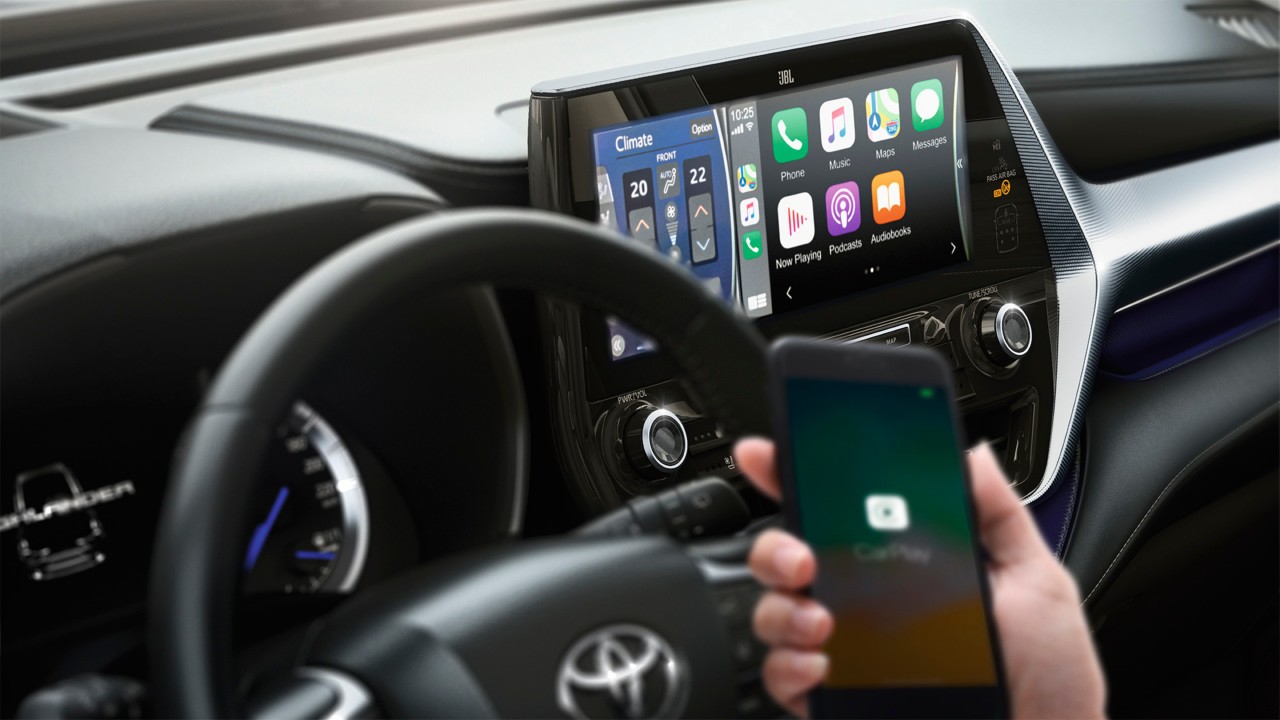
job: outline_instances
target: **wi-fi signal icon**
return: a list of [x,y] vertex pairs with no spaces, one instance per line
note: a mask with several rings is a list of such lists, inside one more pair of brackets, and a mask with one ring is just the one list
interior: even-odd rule
[[752,130],[754,126],[754,122],[753,121],[750,121],[746,122],[746,127],[748,131]]

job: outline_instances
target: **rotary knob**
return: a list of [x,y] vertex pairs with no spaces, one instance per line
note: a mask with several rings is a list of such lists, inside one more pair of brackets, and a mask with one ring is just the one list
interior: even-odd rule
[[992,303],[979,315],[978,332],[979,343],[989,360],[1000,368],[1011,368],[1020,358],[1026,355],[1032,345],[1032,329],[1030,321],[1025,312],[1015,303],[1006,302],[1002,304]]
[[628,418],[623,428],[623,447],[628,460],[637,474],[646,479],[655,480],[671,475],[681,467],[688,454],[688,438],[683,424],[675,414],[667,410],[644,405]]

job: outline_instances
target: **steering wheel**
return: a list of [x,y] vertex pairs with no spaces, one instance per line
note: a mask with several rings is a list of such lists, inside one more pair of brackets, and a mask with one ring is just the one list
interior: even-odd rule
[[[225,363],[191,422],[179,451],[159,524],[149,600],[149,650],[159,716],[221,717],[247,714],[232,667],[231,627],[245,539],[251,524],[251,492],[273,428],[286,413],[305,379],[345,333],[398,300],[418,294],[477,284],[523,287],[564,297],[621,316],[656,339],[686,377],[695,400],[734,433],[768,432],[764,341],[754,329],[679,266],[631,241],[579,220],[528,210],[458,211],[378,231],[324,261],[292,286],[256,322]],[[735,671],[727,632],[715,608],[714,584],[723,574],[664,537],[636,537],[606,540],[567,537],[518,543],[449,558],[367,589],[317,623],[290,682],[254,705],[265,715],[382,715],[415,717],[724,715],[734,713]]]

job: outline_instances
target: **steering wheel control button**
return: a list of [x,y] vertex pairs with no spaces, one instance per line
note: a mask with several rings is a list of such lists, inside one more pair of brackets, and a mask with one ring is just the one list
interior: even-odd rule
[[1002,304],[991,303],[981,313],[978,330],[979,342],[989,360],[996,365],[1003,368],[1010,367],[1029,352],[1032,342],[1032,328],[1028,316],[1017,304],[1007,302]]
[[745,671],[757,669],[762,665],[767,649],[757,638],[753,630],[749,625],[730,629],[730,643],[734,661],[739,671]]
[[750,625],[752,615],[762,593],[761,587],[753,582],[746,582],[722,588],[716,591],[716,610],[726,625],[731,628]]
[[574,718],[639,718],[680,716],[690,691],[690,676],[684,660],[675,652],[665,638],[649,628],[635,624],[620,624],[606,627],[588,634],[573,645],[563,658],[557,680],[556,696],[560,709]]
[[689,442],[683,423],[672,411],[645,405],[637,409],[627,421],[623,431],[625,452],[632,467],[641,477],[650,480],[658,480],[673,474],[681,467],[688,455]]
[[758,718],[776,718],[788,716],[786,711],[776,705],[769,696],[760,679],[756,678],[742,685],[736,705],[736,716],[745,720],[750,720]]

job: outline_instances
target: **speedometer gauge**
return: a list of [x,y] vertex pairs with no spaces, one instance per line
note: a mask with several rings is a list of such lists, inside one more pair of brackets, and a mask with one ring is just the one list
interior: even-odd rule
[[364,564],[368,540],[368,510],[363,484],[349,450],[331,426],[311,408],[300,402],[295,404],[289,420],[278,429],[267,459],[260,501],[259,523],[253,528],[244,560],[246,593],[300,593],[349,591],[356,584]]

